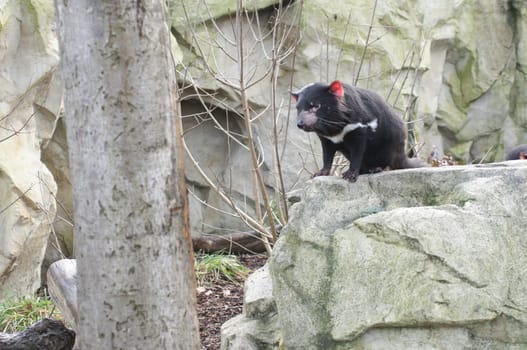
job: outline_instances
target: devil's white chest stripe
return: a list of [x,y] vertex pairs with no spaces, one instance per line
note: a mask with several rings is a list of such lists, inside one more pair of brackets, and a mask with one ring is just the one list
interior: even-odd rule
[[374,120],[366,124],[360,123],[361,122],[347,124],[341,131],[341,132],[335,135],[331,136],[323,136],[328,139],[334,143],[337,144],[342,142],[346,134],[358,128],[367,128],[367,127],[371,128],[373,132],[375,132],[378,125],[377,119],[374,119]]

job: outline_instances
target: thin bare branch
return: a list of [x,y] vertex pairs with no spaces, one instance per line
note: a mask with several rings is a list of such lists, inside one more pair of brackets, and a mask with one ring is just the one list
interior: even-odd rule
[[[242,14],[242,0],[237,0],[236,23],[238,30],[239,30],[237,40],[238,54],[239,60],[240,87],[242,106],[244,113],[244,118],[246,122],[247,141],[253,166],[253,170],[257,186],[260,190],[259,194],[262,196],[263,202],[268,213],[272,212],[267,194],[267,190],[264,183],[261,172],[258,166],[258,162],[255,147],[250,115],[245,83],[245,67],[243,59],[244,55],[243,35]],[[269,224],[271,231],[273,241],[276,241],[277,235],[275,224],[271,214],[269,217]],[[258,204],[255,208],[259,209]]]
[[[413,44],[412,47],[408,51],[405,57],[401,66],[401,69],[399,69],[397,74],[386,97],[386,101],[389,101],[391,94],[395,88],[395,86],[397,82],[403,71],[404,67],[411,64],[413,60],[413,56],[415,47]],[[407,64],[407,61],[410,57],[411,54],[410,64]],[[396,104],[392,104],[392,106],[394,105]]]
[[[42,210],[45,214],[49,225],[51,230],[51,237],[55,240],[52,243],[53,248],[57,251],[62,259],[67,258],[63,252],[61,247],[53,224],[54,220],[50,215],[49,210],[41,205],[39,205],[40,210]],[[54,198],[55,198],[55,194],[51,190],[46,182],[41,178],[40,173],[38,173],[37,176],[39,180],[40,190],[42,199],[47,197],[44,196],[44,192]]]
[[19,200],[23,197],[33,188],[34,184],[31,184],[29,188],[19,195],[18,195],[16,199],[15,199],[5,207],[2,209],[0,209],[0,215],[4,213],[6,211],[12,206]]
[[234,141],[240,146],[245,149],[248,149],[248,147],[235,137],[233,133],[229,130],[225,129],[213,114],[211,109],[209,108],[207,103],[205,102],[203,98],[203,94],[210,97],[211,95],[204,92],[201,95],[197,88],[195,84],[194,86],[197,94],[196,95],[200,101],[203,107],[210,118],[214,123],[216,127],[220,130],[226,135],[227,135],[229,139]]
[[185,141],[183,143],[186,153],[189,157],[192,163],[205,181],[224,201],[230,205],[230,206],[248,226],[260,232],[264,233],[268,232],[265,226],[261,225],[256,221],[249,215],[238,207],[232,198],[225,194],[222,188],[218,186],[215,182],[210,179],[200,166],[198,161],[194,158],[192,153],[189,149]]
[[0,143],[5,141],[11,138],[20,134],[21,134],[22,130],[27,126],[33,117],[34,117],[35,113],[32,113],[25,121],[21,127],[17,129],[6,129],[12,132],[13,133],[9,135],[1,139],[0,138]]
[[360,73],[367,49],[369,45],[369,41],[370,37],[373,27],[374,20],[376,15],[377,0],[375,0],[371,18],[370,27],[369,25],[366,41],[363,50],[361,58],[359,62],[359,66],[356,75],[354,83],[356,86],[360,76]]
[[213,25],[216,30],[217,33],[229,44],[234,47],[235,45],[235,41],[230,39],[228,36],[223,33],[223,32],[219,27],[214,17],[211,12],[207,1],[204,1],[205,6],[208,14],[208,18]]
[[[292,41],[286,40],[294,30],[294,26],[286,26],[281,32],[279,27],[284,10],[283,4],[279,2],[267,23],[262,23],[262,16],[257,7],[251,9],[242,7],[242,1],[238,0],[235,13],[231,19],[232,33],[223,30],[218,22],[212,18],[211,10],[207,8],[212,28],[218,32],[213,34],[209,31],[210,26],[206,26],[199,31],[209,37],[198,37],[195,25],[190,22],[186,7],[184,10],[192,40],[198,53],[203,59],[202,64],[205,72],[218,82],[224,89],[230,89],[237,94],[230,93],[231,97],[240,102],[240,114],[244,122],[244,135],[238,135],[229,128],[229,117],[225,123],[220,123],[212,112],[215,108],[210,105],[221,106],[230,111],[239,108],[225,101],[216,101],[217,97],[198,89],[199,84],[195,84],[190,76],[187,80],[194,86],[195,93],[192,97],[200,102],[204,109],[203,115],[195,116],[198,122],[212,119],[218,129],[227,135],[227,146],[230,151],[232,140],[249,152],[254,184],[252,198],[255,204],[250,207],[257,212],[251,216],[242,206],[248,207],[247,198],[236,199],[231,187],[220,185],[221,180],[210,178],[196,160],[185,145],[187,154],[204,180],[233,211],[245,224],[261,233],[268,251],[271,249],[270,241],[275,241],[277,237],[275,221],[285,222],[287,218],[287,204],[278,149],[278,122],[280,118],[283,101],[277,106],[276,89],[279,67],[291,55],[295,55],[299,37]],[[271,136],[274,147],[272,154],[273,161],[274,187],[278,217],[272,207],[274,204],[268,194],[268,188],[263,179],[263,167],[266,156],[260,135],[254,134],[254,125],[263,115],[268,115],[270,110],[273,116],[273,128]],[[271,104],[253,106],[249,98],[249,90],[267,79],[271,79]],[[218,61],[234,61],[238,67],[237,77],[228,77],[218,67]],[[206,43],[210,47],[211,43],[216,46],[210,51],[199,46]],[[297,11],[295,19],[300,17],[301,11]],[[285,206],[286,215],[282,215]],[[190,73],[185,69],[184,74]],[[209,56],[205,57],[205,51]]]

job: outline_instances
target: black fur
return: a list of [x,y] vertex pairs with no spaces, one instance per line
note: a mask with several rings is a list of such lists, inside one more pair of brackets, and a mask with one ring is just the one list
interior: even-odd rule
[[527,144],[524,144],[517,146],[511,150],[506,154],[505,160],[510,160],[527,159]]
[[[294,92],[293,96],[297,102],[297,126],[305,131],[316,132],[320,139],[323,151],[323,168],[313,176],[329,175],[335,153],[339,150],[350,162],[350,167],[342,176],[352,182],[356,181],[359,174],[371,173],[381,171],[387,168],[394,169],[399,169],[425,166],[425,163],[414,159],[408,159],[405,153],[406,130],[403,122],[383,100],[380,96],[371,91],[335,81],[330,84],[317,83],[306,86],[298,92]],[[346,126],[353,129],[347,132],[343,137],[332,141],[327,137],[334,137],[343,131]]]

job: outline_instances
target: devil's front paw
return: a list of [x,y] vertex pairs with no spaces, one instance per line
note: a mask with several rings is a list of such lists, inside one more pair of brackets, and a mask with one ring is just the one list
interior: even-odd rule
[[343,178],[351,182],[356,182],[357,178],[358,178],[359,172],[358,170],[354,170],[350,169],[346,171],[342,174]]
[[330,172],[330,169],[323,169],[325,168],[322,169],[315,173],[312,177],[315,178],[313,177],[324,176],[328,176]]
[[374,167],[376,168],[372,168],[368,169],[368,173],[372,174],[382,172],[384,169],[381,167]]

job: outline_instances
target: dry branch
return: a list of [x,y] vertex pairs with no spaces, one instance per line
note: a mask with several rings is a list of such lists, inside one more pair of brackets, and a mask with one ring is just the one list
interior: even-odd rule
[[30,326],[21,332],[12,334],[4,333],[0,333],[0,350],[72,350],[75,340],[75,332],[65,327],[61,321],[45,318]]
[[[264,238],[258,231],[250,231],[248,232],[241,232],[224,235],[203,235],[199,237],[193,238],[193,247],[196,252],[214,253],[215,252],[223,252],[239,254],[246,253],[262,253],[266,251],[266,247],[263,240]],[[279,231],[280,227],[275,230]]]

